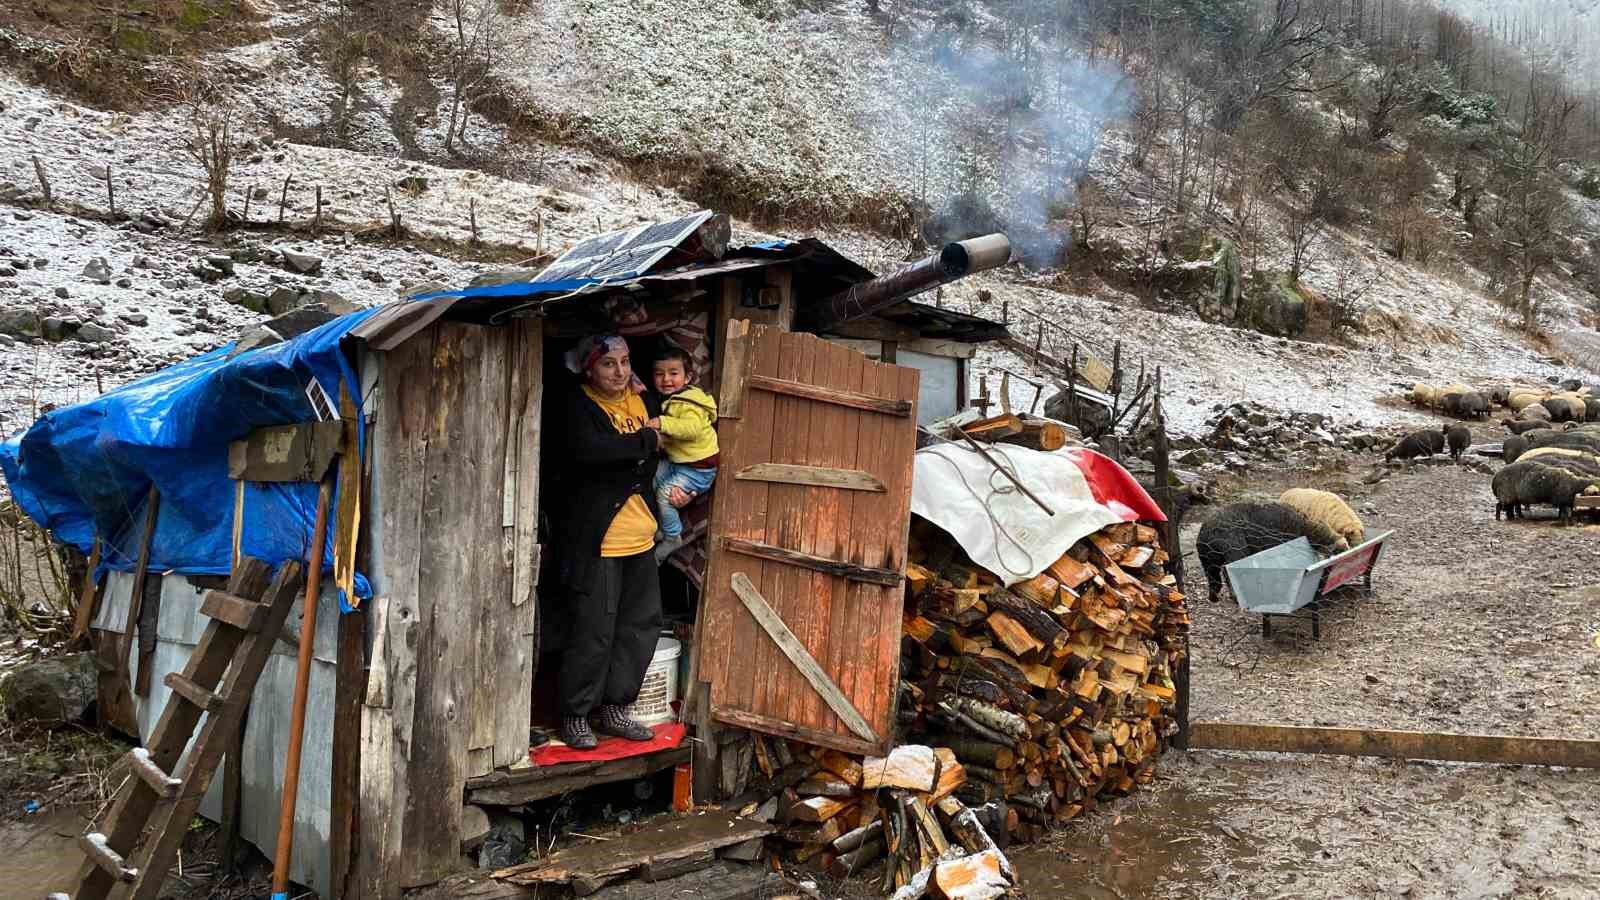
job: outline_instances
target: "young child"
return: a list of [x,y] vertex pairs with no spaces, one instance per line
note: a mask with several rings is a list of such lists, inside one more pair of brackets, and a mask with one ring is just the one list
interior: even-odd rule
[[713,485],[719,463],[719,447],[714,426],[717,416],[715,400],[703,390],[690,384],[693,373],[689,355],[683,349],[668,347],[653,363],[654,388],[664,397],[660,419],[661,442],[665,456],[659,465],[655,480],[662,538],[656,547],[657,562],[663,561],[683,544],[681,520],[678,509],[671,504],[671,490],[675,487],[690,495],[701,495]]

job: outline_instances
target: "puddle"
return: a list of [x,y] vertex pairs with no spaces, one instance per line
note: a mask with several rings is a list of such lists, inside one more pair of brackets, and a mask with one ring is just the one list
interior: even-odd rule
[[1260,840],[1251,834],[1249,810],[1241,812],[1237,799],[1242,785],[1233,777],[1223,776],[1199,789],[1186,778],[1106,804],[1101,811],[1072,825],[1043,843],[1011,853],[1028,897],[1036,899],[1070,896],[1100,900],[1214,897],[1244,891],[1240,881],[1261,883],[1260,873],[1274,866],[1260,857]]
[[76,888],[75,880],[84,859],[77,847],[77,837],[84,830],[85,820],[76,808],[65,808],[17,820],[0,821],[0,900],[35,900],[53,891],[67,892]]

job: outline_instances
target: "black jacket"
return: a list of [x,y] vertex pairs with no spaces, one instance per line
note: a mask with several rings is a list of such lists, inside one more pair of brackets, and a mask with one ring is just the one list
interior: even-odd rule
[[[555,469],[561,473],[560,502],[551,512],[552,540],[560,552],[562,572],[568,584],[586,584],[588,564],[599,558],[600,546],[612,520],[632,493],[643,497],[653,516],[660,520],[652,485],[659,458],[659,434],[646,427],[630,435],[617,432],[605,411],[578,386],[569,391],[562,417],[550,421],[565,430],[564,461]],[[649,417],[660,416],[660,399],[649,392],[642,397]]]

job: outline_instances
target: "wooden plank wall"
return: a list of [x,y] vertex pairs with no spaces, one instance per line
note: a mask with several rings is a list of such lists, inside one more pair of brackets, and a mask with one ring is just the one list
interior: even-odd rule
[[446,322],[429,327],[382,358],[373,465],[375,590],[385,608],[374,614],[373,655],[362,717],[361,848],[363,895],[397,897],[400,888],[437,882],[459,867],[464,782],[526,755],[536,606],[531,600],[536,547],[541,331],[537,321],[493,328]]
[[[744,539],[866,566],[904,571],[916,420],[764,391],[746,389],[741,418],[721,421],[723,473],[714,496],[713,539],[703,605],[698,680],[710,683],[713,714],[722,721],[859,752],[881,751],[852,734],[756,623],[730,589],[732,574],[743,572],[877,732],[886,739],[892,730],[899,657],[901,589],[854,581],[800,567],[729,552],[716,538]],[[872,361],[848,348],[811,336],[752,327],[748,372],[881,397],[916,401],[918,372]],[[860,469],[880,478],[888,488],[885,493],[735,479],[737,470],[761,462]]]

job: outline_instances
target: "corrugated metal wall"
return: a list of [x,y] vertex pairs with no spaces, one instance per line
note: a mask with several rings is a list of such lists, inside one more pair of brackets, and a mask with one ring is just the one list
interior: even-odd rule
[[[291,878],[325,896],[329,896],[329,850],[332,734],[338,606],[333,587],[327,586],[320,597],[307,711]],[[296,663],[295,648],[279,640],[253,693],[243,738],[241,805],[241,835],[270,859],[274,857]],[[166,673],[182,670],[210,619],[198,613],[203,591],[180,575],[162,577],[160,610],[149,698],[134,697],[141,739],[147,739],[171,693],[164,683]],[[121,634],[126,619],[133,578],[131,573],[113,573],[109,576],[94,628]],[[201,808],[201,814],[215,822],[219,817],[223,775],[219,768]],[[297,635],[304,600],[298,600],[288,622]],[[139,653],[131,654],[130,669],[136,678]]]

